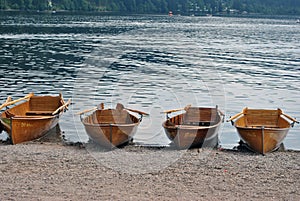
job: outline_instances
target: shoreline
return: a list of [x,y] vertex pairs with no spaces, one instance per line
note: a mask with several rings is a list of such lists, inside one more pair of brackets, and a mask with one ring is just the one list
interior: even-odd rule
[[[168,13],[132,13],[128,12],[110,11],[84,11],[76,10],[78,11],[64,10],[28,10],[8,9],[3,9],[5,10],[0,10],[0,13],[8,13],[29,14],[59,14],[80,15],[112,15],[129,16],[133,15],[140,16],[168,16]],[[174,17],[178,16],[193,17],[212,17],[210,16],[216,17],[249,18],[279,18],[277,19],[286,18],[288,19],[293,18],[298,18],[300,14],[273,14],[253,13],[249,13],[245,14],[241,13],[229,13],[231,14],[223,13],[217,13],[213,14],[205,13],[201,13],[203,14],[198,14],[194,15],[190,14],[175,14],[171,16]]]
[[[74,141],[70,141],[66,139],[65,138],[64,134],[62,133],[61,132],[59,128],[55,127],[55,128],[51,129],[47,134],[40,138],[32,141],[30,142],[25,142],[24,144],[35,142],[43,144],[44,142],[48,143],[52,143],[59,144],[63,146],[77,146],[81,148],[85,148],[88,144],[94,143],[90,140],[88,142]],[[237,152],[247,152],[255,154],[260,154],[255,152],[248,148],[247,149],[247,145],[240,141],[234,147],[230,148],[226,147],[222,147],[222,145],[218,144],[217,147],[211,149],[220,150],[218,151]],[[127,146],[139,147],[147,149],[156,149],[167,148],[176,150],[176,146],[175,148],[174,145],[170,144],[163,145],[159,144],[158,145],[152,144],[146,144],[135,142],[130,142]],[[294,149],[286,148],[284,144],[283,142],[278,149],[272,152],[299,152],[300,154],[300,149]],[[3,145],[12,145],[10,140],[7,134],[3,134],[6,135],[6,139],[0,139],[0,146]],[[198,148],[192,148],[195,149],[200,149]]]
[[[39,200],[149,200],[157,199],[164,200],[271,200],[300,200],[300,151],[278,151],[270,153],[264,156],[250,152],[245,152],[223,149],[196,149],[181,151],[162,148],[150,148],[128,145],[121,149],[116,149],[111,151],[91,148],[87,146],[83,147],[79,144],[67,145],[60,142],[50,142],[40,141],[14,145],[0,144],[0,150],[2,154],[1,167],[1,192],[0,199],[5,200],[30,200],[34,199]],[[166,160],[175,156],[168,164]]]

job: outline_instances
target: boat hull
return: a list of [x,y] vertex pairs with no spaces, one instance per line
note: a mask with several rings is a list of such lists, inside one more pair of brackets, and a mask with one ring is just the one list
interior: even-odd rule
[[95,124],[93,125],[85,125],[85,128],[86,132],[91,139],[98,144],[103,147],[108,148],[112,148],[127,144],[130,140],[132,140],[135,133],[136,133],[137,127],[136,125],[118,125],[114,124],[108,125]]
[[166,132],[168,138],[174,143],[177,148],[182,149],[206,147],[216,147],[218,144],[218,133],[219,127],[217,126],[209,128],[190,128],[183,126],[179,126],[176,128],[166,128],[165,126],[165,134]]
[[248,147],[250,149],[256,152],[263,154],[274,151],[279,148],[281,144],[285,138],[289,130],[288,128],[284,129],[261,128],[247,128],[237,127],[237,131],[241,139]]
[[12,142],[12,144],[17,144],[37,139],[43,136],[50,130],[55,127],[58,123],[59,119],[58,117],[34,118],[21,118],[17,117],[15,118],[7,119],[3,119],[3,122],[9,122],[10,126],[6,123],[7,124],[4,124],[5,129],[9,136]]
[[163,124],[164,129],[167,136],[175,145],[179,149],[197,148],[204,147],[211,147],[213,148],[217,146],[219,141],[218,132],[220,128],[222,121],[222,117],[218,112],[216,108],[190,108],[186,114],[182,114],[178,115],[166,120]]
[[132,140],[137,130],[140,120],[126,111],[125,110],[121,111],[110,109],[104,110],[98,110],[94,112],[90,115],[82,119],[82,122],[85,128],[86,132],[90,139],[105,148],[109,148],[109,149],[122,146],[127,144],[131,140]]

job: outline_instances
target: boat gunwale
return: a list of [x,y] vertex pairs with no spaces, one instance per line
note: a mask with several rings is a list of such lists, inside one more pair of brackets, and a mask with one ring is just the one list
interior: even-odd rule
[[268,130],[277,130],[279,131],[284,130],[288,130],[291,128],[289,127],[281,127],[283,128],[277,127],[278,128],[274,127],[263,127],[265,126],[257,127],[253,128],[255,127],[246,127],[234,126],[238,129],[249,130],[263,130],[261,129]]
[[45,116],[16,116],[8,118],[5,119],[15,119],[30,120],[40,120],[47,119],[58,118],[60,115],[60,113],[56,115],[47,116],[49,115]]
[[[221,120],[217,122],[217,123],[210,126],[197,126],[191,125],[181,124],[177,124],[169,126],[166,125],[167,119],[164,123],[163,121],[163,127],[169,129],[182,129],[197,130],[201,130],[208,129],[212,128],[217,127],[222,123],[222,118],[219,119]],[[213,121],[212,123],[214,123]]]
[[124,123],[125,124],[121,123],[116,124],[114,123],[110,123],[112,124],[107,123],[103,124],[99,124],[87,123],[83,122],[84,125],[86,126],[101,127],[108,127],[112,126],[117,127],[135,126],[139,124],[140,122],[128,124]]

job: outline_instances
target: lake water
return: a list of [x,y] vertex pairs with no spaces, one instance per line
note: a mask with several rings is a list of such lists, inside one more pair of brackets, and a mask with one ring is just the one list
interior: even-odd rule
[[[87,142],[88,138],[76,112],[93,107],[103,101],[107,107],[115,107],[117,102],[123,103],[126,107],[140,110],[150,113],[150,117],[144,117],[134,140],[137,144],[150,145],[165,145],[169,143],[161,125],[166,116],[160,112],[164,110],[184,107],[189,104],[196,106],[218,106],[226,115],[226,119],[239,112],[245,107],[274,109],[279,108],[291,116],[300,119],[300,48],[299,44],[300,32],[300,25],[296,23],[296,18],[264,18],[161,16],[127,16],[52,14],[30,14],[0,13],[0,92],[1,102],[5,101],[7,96],[19,98],[30,92],[37,94],[55,94],[62,92],[65,99],[72,98],[73,104],[60,120],[60,127],[69,142]],[[226,148],[232,148],[238,144],[239,139],[235,128],[225,121],[220,132],[220,145]],[[296,125],[290,131],[284,142],[286,148],[300,150],[300,125]],[[5,137],[4,131],[0,136]]]

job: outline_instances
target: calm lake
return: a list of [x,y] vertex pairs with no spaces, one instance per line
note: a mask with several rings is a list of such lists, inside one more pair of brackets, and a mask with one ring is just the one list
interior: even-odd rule
[[[245,107],[274,109],[279,108],[291,116],[300,119],[300,26],[293,17],[256,18],[220,17],[157,16],[132,16],[49,14],[19,14],[6,12],[0,14],[0,102],[4,102],[8,95],[18,99],[30,92],[37,94],[57,94],[61,91],[66,99],[72,98],[73,104],[60,120],[60,128],[69,142],[87,142],[88,138],[76,112],[91,108],[103,102],[108,107],[115,107],[116,103],[123,103],[126,107],[140,110],[150,113],[150,117],[144,117],[134,140],[137,144],[150,145],[167,145],[169,142],[161,125],[166,116],[160,112],[165,110],[179,108],[189,104],[196,106],[218,106],[226,115],[226,119],[239,112]],[[238,144],[239,138],[235,128],[225,121],[219,134],[221,147],[232,148]],[[285,147],[289,149],[300,150],[300,125],[296,124],[290,131],[284,142]],[[1,138],[5,138],[6,134],[2,131]]]

